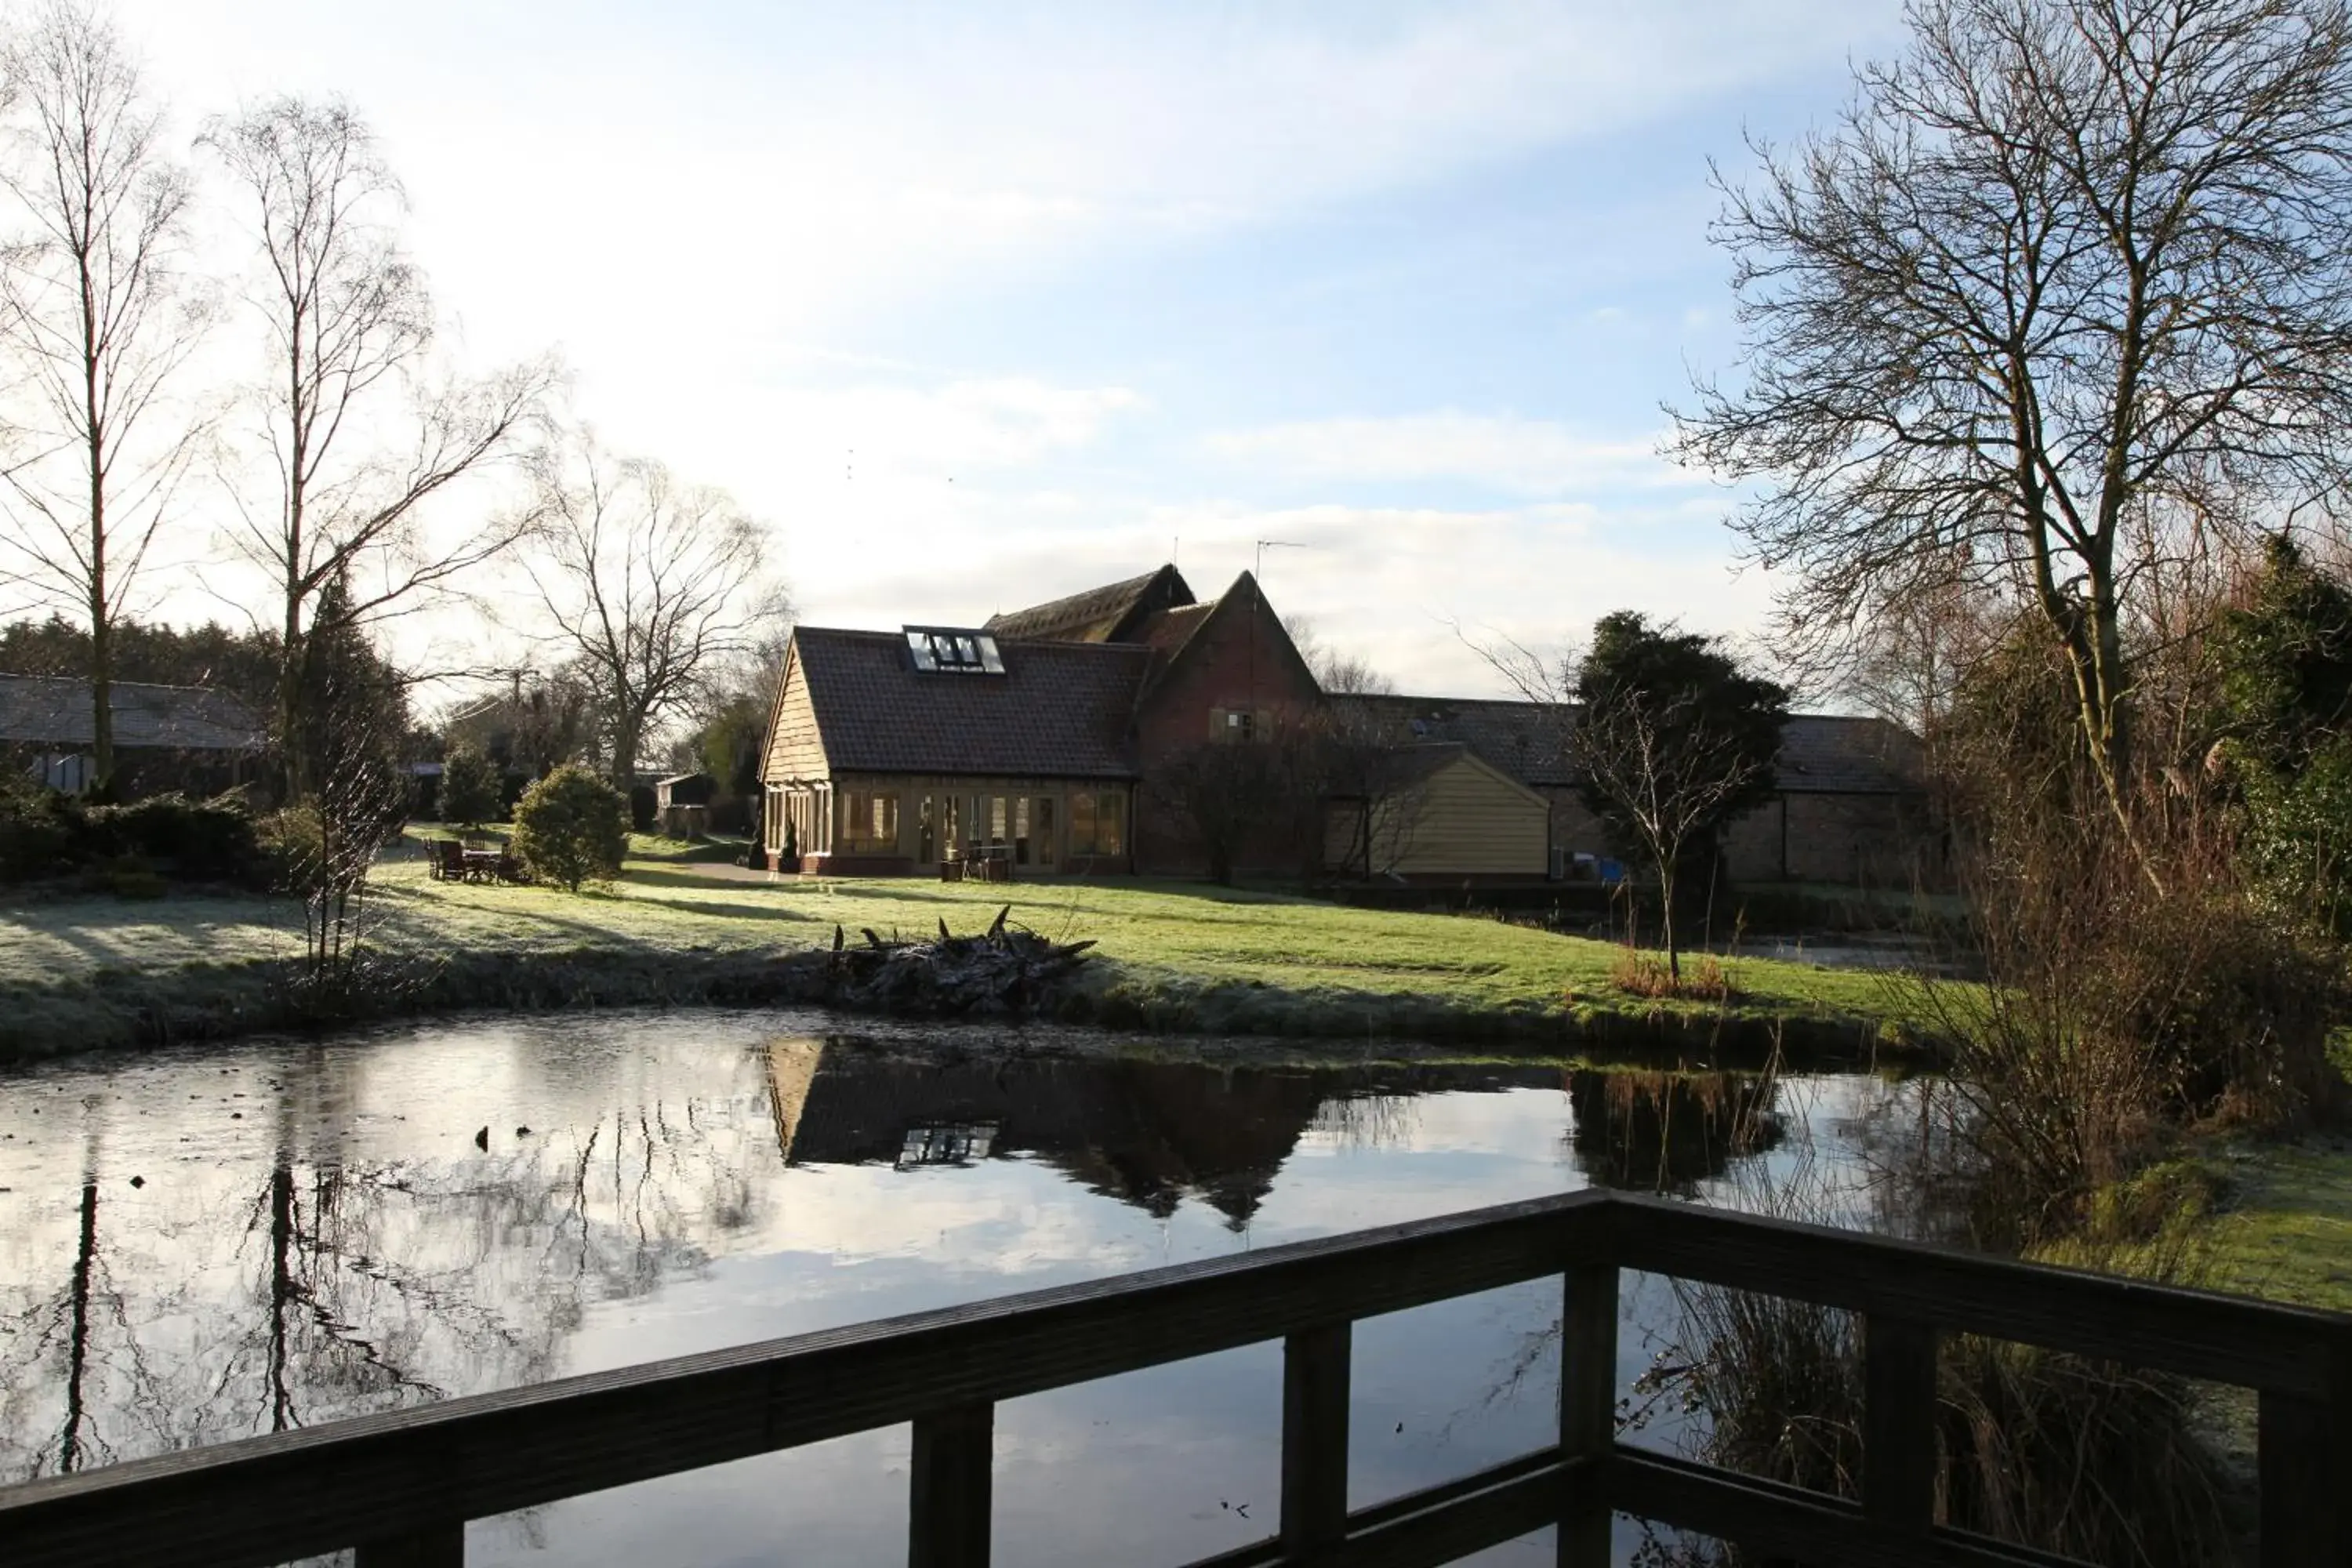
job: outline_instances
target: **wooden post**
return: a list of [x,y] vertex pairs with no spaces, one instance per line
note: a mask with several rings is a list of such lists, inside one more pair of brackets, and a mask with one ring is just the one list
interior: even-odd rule
[[1862,1458],[1862,1497],[1865,1513],[1875,1523],[1902,1534],[1925,1536],[1933,1527],[1937,1476],[1937,1335],[1934,1326],[1874,1314],[1864,1323],[1864,1401]]
[[1612,1568],[1612,1515],[1605,1470],[1615,1446],[1619,1273],[1613,1263],[1591,1263],[1574,1266],[1565,1275],[1560,1359],[1559,1449],[1563,1461],[1586,1461],[1569,1481],[1556,1531],[1558,1568]]
[[1340,1322],[1293,1333],[1285,1342],[1282,1458],[1279,1540],[1285,1557],[1303,1560],[1317,1549],[1339,1543],[1346,1535],[1351,1339],[1351,1324]]
[[439,1522],[404,1535],[360,1543],[355,1552],[355,1568],[464,1568],[464,1521]]
[[2258,1453],[2261,1568],[2339,1568],[2352,1552],[2352,1530],[2347,1530],[2345,1493],[2352,1482],[2352,1440],[2346,1434],[2352,1422],[2352,1401],[2339,1397],[2335,1409],[2327,1403],[2263,1390],[2259,1397]]
[[982,1402],[918,1418],[913,1424],[908,1568],[985,1568],[990,1561],[993,1405]]

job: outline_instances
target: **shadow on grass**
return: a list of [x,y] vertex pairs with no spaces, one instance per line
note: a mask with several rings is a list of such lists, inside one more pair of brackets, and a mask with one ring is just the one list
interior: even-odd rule
[[[689,915],[759,922],[814,923],[831,926],[837,919],[775,904],[768,905],[664,898],[639,893],[614,898],[611,903],[619,908],[648,907],[666,910]],[[618,940],[628,941],[625,932],[614,931],[611,934]]]

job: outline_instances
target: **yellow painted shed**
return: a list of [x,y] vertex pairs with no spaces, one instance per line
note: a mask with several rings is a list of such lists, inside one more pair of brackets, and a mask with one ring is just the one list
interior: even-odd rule
[[1334,799],[1327,819],[1326,866],[1341,874],[1424,880],[1472,878],[1542,879],[1549,872],[1550,805],[1544,796],[1483,761],[1461,743],[1400,747],[1364,797]]

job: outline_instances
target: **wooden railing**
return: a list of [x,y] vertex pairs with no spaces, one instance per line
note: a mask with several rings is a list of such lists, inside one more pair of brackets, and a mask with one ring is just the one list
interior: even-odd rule
[[[1615,1510],[1829,1567],[2022,1568],[2067,1561],[1936,1525],[1936,1354],[1940,1335],[1963,1331],[2258,1390],[2261,1563],[2267,1568],[2345,1568],[2352,1551],[2352,1318],[2130,1282],[1645,1198],[1588,1192],[999,1300],[164,1456],[0,1490],[0,1563],[25,1568],[140,1563],[267,1564],[355,1545],[361,1568],[461,1564],[466,1521],[901,1422],[913,1425],[908,1562],[918,1568],[974,1568],[990,1558],[992,1413],[1005,1399],[1278,1338],[1286,1342],[1278,1533],[1196,1565],[1436,1564],[1557,1522],[1562,1568],[1604,1568]],[[1629,1268],[1819,1303],[1862,1314],[1866,1363],[1861,1501],[1841,1500],[1620,1444],[1615,1432],[1619,1275]],[[1347,1508],[1350,1336],[1354,1321],[1546,1276],[1564,1282],[1559,1444],[1465,1479],[1351,1512]]]

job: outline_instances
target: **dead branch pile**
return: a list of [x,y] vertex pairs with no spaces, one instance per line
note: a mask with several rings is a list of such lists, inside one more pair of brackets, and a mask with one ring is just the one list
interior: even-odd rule
[[861,931],[862,942],[851,942],[837,925],[832,951],[803,959],[822,981],[822,1000],[845,1007],[933,1016],[1012,1016],[1047,1005],[1059,987],[1083,964],[1093,940],[1059,944],[1018,925],[1007,925],[1007,905],[982,935],[955,937],[941,920],[936,940],[887,940],[870,928]]

